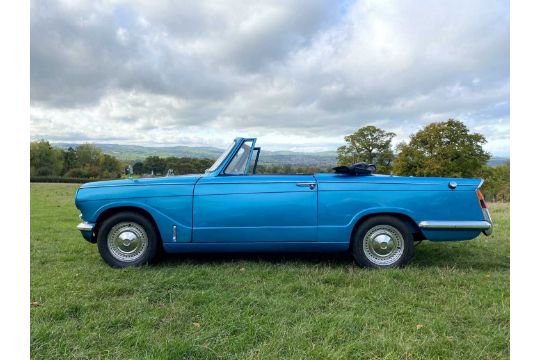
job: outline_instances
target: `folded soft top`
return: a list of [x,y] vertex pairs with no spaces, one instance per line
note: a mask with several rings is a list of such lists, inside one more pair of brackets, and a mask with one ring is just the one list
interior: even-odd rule
[[372,164],[368,164],[364,162],[353,164],[351,165],[334,167],[333,169],[336,173],[352,175],[357,176],[369,175],[375,172],[376,166]]

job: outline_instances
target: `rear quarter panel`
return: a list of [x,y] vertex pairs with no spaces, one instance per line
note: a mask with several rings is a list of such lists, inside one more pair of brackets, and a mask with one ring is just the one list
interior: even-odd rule
[[[417,178],[385,176],[352,176],[333,174],[316,174],[319,189],[318,202],[319,241],[349,241],[355,224],[365,216],[381,213],[395,213],[405,215],[412,219],[416,224],[425,220],[454,220],[459,221],[482,220],[483,216],[474,192],[482,180],[476,179]],[[427,239],[434,240],[465,240],[477,237],[480,231],[448,231],[432,230],[422,232]],[[454,190],[449,190],[448,181],[456,181],[459,186]]]

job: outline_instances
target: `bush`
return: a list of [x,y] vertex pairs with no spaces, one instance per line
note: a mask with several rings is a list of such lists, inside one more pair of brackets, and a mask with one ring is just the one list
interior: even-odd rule
[[93,180],[81,178],[61,177],[57,176],[31,176],[30,178],[30,182],[33,183],[86,183],[91,181],[95,181],[97,180]]

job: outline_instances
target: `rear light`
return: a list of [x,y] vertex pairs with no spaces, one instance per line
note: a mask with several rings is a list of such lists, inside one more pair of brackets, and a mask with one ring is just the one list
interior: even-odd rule
[[480,190],[476,190],[476,193],[482,209],[487,209],[487,206],[484,199],[483,195]]
[[492,221],[486,203],[484,199],[483,195],[480,190],[476,190],[476,194],[480,204],[483,215],[485,221],[488,221],[490,224]]

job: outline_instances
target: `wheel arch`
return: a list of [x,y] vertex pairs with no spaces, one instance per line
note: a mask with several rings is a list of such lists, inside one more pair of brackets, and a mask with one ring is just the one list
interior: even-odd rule
[[109,207],[103,211],[99,214],[96,220],[96,227],[95,232],[96,236],[99,233],[101,225],[103,224],[104,220],[116,214],[123,212],[131,212],[136,213],[148,219],[152,224],[158,237],[158,242],[162,244],[162,240],[160,231],[156,221],[150,212],[143,208],[131,205],[121,205],[119,206]]
[[364,215],[357,219],[352,229],[350,236],[349,243],[349,247],[351,246],[354,238],[355,233],[362,224],[369,219],[376,217],[383,216],[390,216],[395,218],[401,221],[408,227],[412,234],[415,241],[424,240],[425,238],[417,224],[409,215],[400,212],[390,211],[384,211],[382,212],[372,212]]

